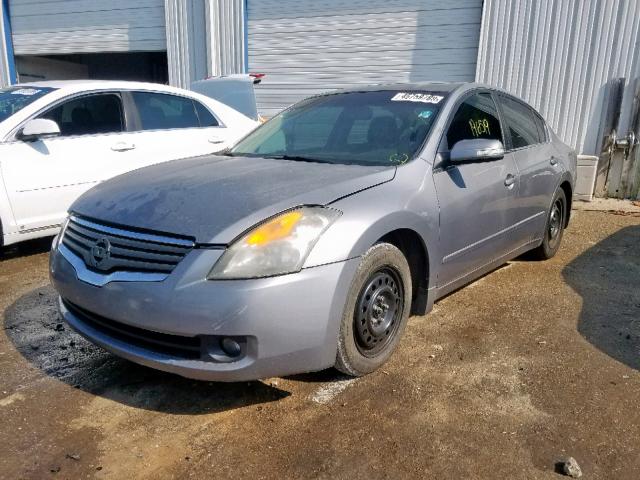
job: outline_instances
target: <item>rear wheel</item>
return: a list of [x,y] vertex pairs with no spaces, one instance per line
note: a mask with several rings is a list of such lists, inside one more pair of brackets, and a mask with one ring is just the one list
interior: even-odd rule
[[559,188],[554,197],[548,216],[542,244],[537,248],[533,252],[536,257],[542,260],[550,259],[556,254],[560,247],[567,216],[567,203],[566,196],[563,189]]
[[410,270],[406,258],[395,246],[385,243],[379,243],[370,248],[362,258],[350,290],[339,333],[337,354],[335,368],[349,375],[360,376],[372,372],[386,362],[395,349],[407,323],[411,302],[412,287]]

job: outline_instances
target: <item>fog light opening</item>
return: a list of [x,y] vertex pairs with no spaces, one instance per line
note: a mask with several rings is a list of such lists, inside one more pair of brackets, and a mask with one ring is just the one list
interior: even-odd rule
[[224,352],[231,357],[238,357],[241,353],[241,345],[235,340],[231,338],[226,337],[221,340],[221,347]]

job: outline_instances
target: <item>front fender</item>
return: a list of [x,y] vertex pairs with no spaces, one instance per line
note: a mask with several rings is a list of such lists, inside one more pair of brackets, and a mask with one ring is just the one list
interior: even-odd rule
[[[406,229],[416,232],[422,240],[428,251],[429,265],[429,272],[436,273],[435,259],[439,258],[438,243],[438,206],[432,188],[411,190],[402,188],[403,183],[395,181],[367,190],[330,205],[344,213],[322,236],[305,262],[305,268],[343,261],[361,256],[382,237],[395,230]],[[435,275],[429,275],[430,288],[435,281]],[[414,193],[408,196],[406,192]]]

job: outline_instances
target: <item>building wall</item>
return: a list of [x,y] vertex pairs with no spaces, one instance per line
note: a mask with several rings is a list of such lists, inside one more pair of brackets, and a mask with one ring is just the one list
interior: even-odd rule
[[10,25],[8,19],[8,4],[7,0],[0,0],[0,87],[3,87],[12,83],[14,79],[11,77],[15,74],[14,61],[12,51]]
[[9,0],[15,55],[34,55],[101,52],[147,51],[157,51],[166,49],[164,14],[164,0],[89,0]]
[[167,32],[167,48],[169,68],[169,84],[188,89],[192,82],[206,77],[244,72],[245,68],[244,26],[245,0],[165,0],[165,5]]
[[347,88],[364,84],[439,81],[474,81],[482,13],[482,0],[248,0],[248,64],[250,71],[267,75],[256,91],[260,112],[270,117],[291,104],[311,95],[340,88]]
[[527,100],[547,119],[552,127],[565,142],[584,154],[600,154],[603,114],[608,87],[614,78],[626,77],[619,131],[627,132],[630,115],[633,79],[640,76],[640,2],[635,0],[485,0],[476,78],[478,81],[501,87]]

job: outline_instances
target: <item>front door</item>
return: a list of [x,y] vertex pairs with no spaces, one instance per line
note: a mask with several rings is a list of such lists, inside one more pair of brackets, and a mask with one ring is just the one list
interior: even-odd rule
[[473,93],[461,103],[453,117],[441,146],[440,165],[435,165],[434,178],[440,209],[440,243],[442,255],[438,278],[438,286],[442,288],[471,273],[507,253],[512,246],[508,233],[515,222],[514,209],[519,184],[518,172],[513,154],[506,153],[504,158],[497,160],[461,163],[454,165],[447,162],[448,150],[459,140],[481,138],[503,140],[502,131],[494,99],[489,92]]
[[28,142],[18,140],[0,145],[1,169],[11,206],[19,231],[24,232],[60,225],[71,203],[84,192],[101,180],[113,176],[126,168],[129,151],[121,148],[124,126],[124,119],[120,95],[113,93],[100,93],[75,98],[57,105],[40,116],[57,122],[61,130],[61,136]]

